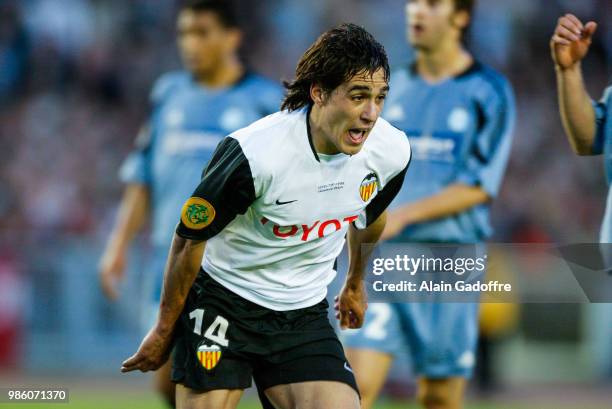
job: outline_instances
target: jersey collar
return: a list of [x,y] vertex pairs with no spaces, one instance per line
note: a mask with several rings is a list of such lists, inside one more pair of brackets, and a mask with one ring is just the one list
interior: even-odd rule
[[245,69],[240,77],[238,78],[232,83],[226,86],[217,88],[211,88],[205,85],[198,83],[193,73],[189,73],[189,77],[192,83],[196,85],[207,92],[213,93],[224,92],[242,86],[248,79],[254,75],[252,71],[248,69]]
[[309,145],[314,156],[318,163],[319,161],[320,163],[320,159],[315,149],[312,137],[310,125],[309,121],[310,115],[312,108],[312,104],[309,104],[308,108],[307,109],[305,117],[306,119],[306,125],[307,135],[309,143]]
[[[461,72],[448,78],[457,79],[468,76],[478,71],[482,68],[482,64],[474,58],[472,63],[465,69]],[[417,70],[416,61],[414,61],[408,64],[408,71],[411,75],[416,77],[421,78]]]

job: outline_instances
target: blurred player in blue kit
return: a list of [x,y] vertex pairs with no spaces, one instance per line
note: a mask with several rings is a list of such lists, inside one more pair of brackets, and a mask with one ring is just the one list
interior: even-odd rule
[[[608,185],[612,182],[612,85],[608,85],[599,101],[592,100],[585,87],[581,64],[588,53],[598,24],[593,21],[584,23],[574,15],[569,13],[560,17],[550,40],[551,52],[556,72],[559,108],[563,126],[572,149],[579,155],[604,155],[605,172]],[[612,241],[612,189],[609,188],[605,212],[600,231],[600,238],[602,255],[609,272],[612,257],[610,249]],[[608,339],[612,339],[612,303],[599,303],[592,306],[603,320],[602,327],[607,329]]]
[[[510,151],[515,112],[513,93],[508,82],[503,76],[479,62],[464,48],[462,40],[469,25],[474,4],[473,0],[411,0],[406,3],[407,37],[416,54],[416,61],[407,68],[394,73],[383,117],[407,134],[413,148],[413,159],[402,188],[391,207],[382,239],[394,239],[401,242],[471,244],[484,242],[492,233],[489,218],[490,201],[497,195]],[[395,355],[403,351],[410,352],[417,379],[417,399],[427,409],[453,409],[462,407],[466,381],[473,371],[478,332],[478,303],[434,303],[370,304],[363,328],[344,337],[348,360],[354,369],[362,396],[363,408],[368,409],[372,406],[384,382]]]
[[[242,36],[231,2],[219,0],[189,0],[182,3],[177,19],[178,44],[185,70],[164,74],[156,81],[151,94],[151,112],[149,120],[138,136],[135,148],[121,167],[120,176],[126,186],[117,219],[99,266],[101,284],[106,295],[112,300],[118,297],[117,285],[123,278],[129,246],[136,234],[146,224],[151,223],[152,254],[147,270],[150,292],[142,324],[148,329],[157,316],[164,264],[183,202],[200,180],[203,166],[211,157],[217,145],[224,136],[264,116],[277,111],[283,95],[280,85],[247,71],[237,55]],[[170,364],[161,368],[155,375],[156,389],[164,395],[170,404],[174,404],[174,384],[170,382]]]

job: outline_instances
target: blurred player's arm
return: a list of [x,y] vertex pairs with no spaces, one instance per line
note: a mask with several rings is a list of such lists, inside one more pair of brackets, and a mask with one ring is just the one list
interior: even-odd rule
[[121,372],[127,372],[137,370],[143,371],[156,370],[166,362],[169,356],[173,331],[190,289],[198,273],[205,249],[206,241],[188,239],[175,234],[173,240],[164,274],[164,281],[157,323],[149,332],[143,340],[136,354],[124,361],[122,365]]
[[491,199],[488,193],[481,186],[472,186],[461,183],[456,183],[448,186],[436,194],[403,206],[389,212],[386,228],[382,236],[383,241],[400,233],[406,226],[445,217],[462,212],[472,207],[486,202]]
[[571,146],[578,155],[590,155],[594,153],[593,148],[596,130],[596,116],[591,99],[587,92],[584,82],[581,67],[581,61],[586,55],[590,46],[597,24],[589,21],[585,26],[575,15],[567,14],[559,19],[550,42],[552,58],[555,64],[557,84],[559,108],[563,126]]
[[114,300],[118,297],[118,284],[124,277],[129,247],[134,238],[149,218],[151,205],[150,200],[150,174],[151,144],[152,134],[148,124],[144,124],[137,135],[133,149],[121,166],[119,173],[120,178],[126,186],[120,203],[117,217],[98,266],[99,278],[103,292],[109,299]]
[[119,281],[123,279],[126,265],[127,254],[130,244],[143,225],[149,214],[149,191],[146,185],[133,183],[127,185],[120,204],[118,215],[102,256],[99,265],[99,277],[104,294],[110,299],[115,300],[118,296],[117,286]]

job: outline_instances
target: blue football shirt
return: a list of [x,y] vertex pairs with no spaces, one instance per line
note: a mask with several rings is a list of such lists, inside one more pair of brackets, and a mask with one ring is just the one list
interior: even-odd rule
[[[460,183],[481,187],[492,197],[497,196],[511,147],[511,139],[515,118],[514,99],[510,84],[503,76],[483,64],[476,62],[461,74],[435,84],[428,83],[417,74],[413,67],[394,73],[383,117],[407,134],[413,150],[413,157],[402,188],[391,207],[397,207],[433,195],[451,184]],[[485,203],[471,208],[458,214],[427,222],[408,226],[397,239],[414,242],[437,242],[470,243],[481,242],[492,234],[489,218],[489,204]]]
[[[596,120],[596,134],[593,149],[593,154],[604,154],[604,159],[606,175],[609,186],[612,181],[612,85],[606,88],[601,99],[593,104],[595,110]],[[612,189],[609,189],[605,214],[601,228],[600,241],[604,243],[612,243]]]
[[120,178],[126,183],[146,184],[150,188],[152,211],[152,241],[156,254],[161,253],[161,262],[165,261],[168,248],[174,233],[182,205],[200,181],[202,172],[220,141],[227,135],[267,115],[278,111],[283,93],[281,86],[255,74],[248,73],[233,86],[216,89],[211,89],[196,83],[191,74],[185,71],[167,73],[155,82],[151,95],[152,110],[148,127],[142,131],[137,139],[136,148],[125,161],[120,171]]

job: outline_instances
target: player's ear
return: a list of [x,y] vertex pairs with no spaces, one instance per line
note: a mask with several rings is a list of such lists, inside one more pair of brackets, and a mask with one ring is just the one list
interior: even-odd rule
[[310,97],[314,104],[320,105],[324,104],[325,100],[325,93],[322,87],[318,84],[312,84],[310,88]]
[[236,52],[240,47],[242,42],[242,33],[239,29],[233,28],[232,28],[227,31],[227,36],[226,43],[228,47],[232,52]]
[[451,20],[452,25],[457,28],[461,31],[463,31],[468,27],[471,18],[469,13],[464,10],[460,10],[453,13]]

